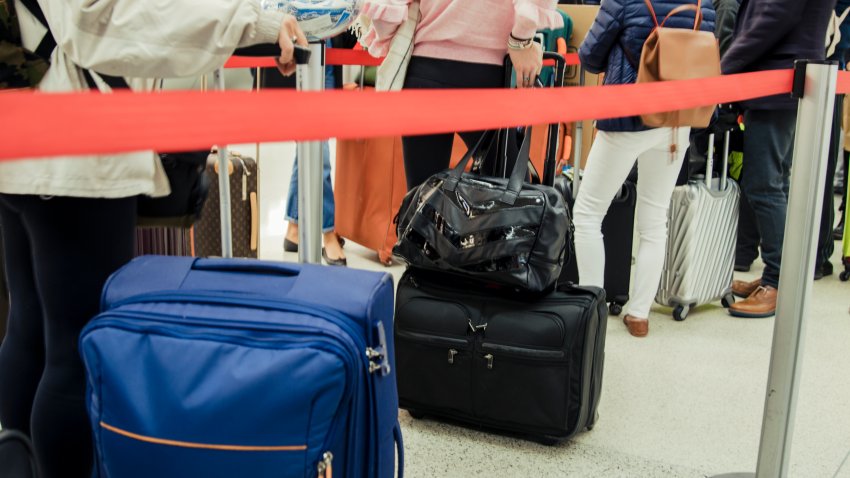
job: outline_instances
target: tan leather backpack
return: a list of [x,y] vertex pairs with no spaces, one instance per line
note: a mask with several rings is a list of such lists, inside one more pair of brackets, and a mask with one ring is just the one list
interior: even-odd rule
[[[700,0],[695,4],[682,5],[672,10],[660,24],[650,0],[644,0],[649,9],[656,26],[645,41],[642,51],[638,71],[637,84],[662,81],[685,80],[717,76],[721,75],[719,47],[717,40],[712,33],[698,30],[703,19]],[[648,127],[707,127],[717,105],[711,105],[690,109],[641,115],[642,122]],[[672,28],[663,26],[671,16],[687,11],[695,11],[694,29]]]

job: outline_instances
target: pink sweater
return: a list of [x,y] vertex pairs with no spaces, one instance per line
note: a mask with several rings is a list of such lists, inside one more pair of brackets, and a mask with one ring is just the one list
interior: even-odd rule
[[[420,0],[421,19],[415,32],[413,55],[466,62],[501,65],[507,52],[507,41],[510,34],[522,39],[532,37],[536,30],[544,28],[558,28],[563,26],[562,18],[556,11],[557,0]],[[362,39],[373,56],[385,56],[398,27],[407,19],[408,6],[412,0],[366,0],[362,13],[372,19],[372,27]]]

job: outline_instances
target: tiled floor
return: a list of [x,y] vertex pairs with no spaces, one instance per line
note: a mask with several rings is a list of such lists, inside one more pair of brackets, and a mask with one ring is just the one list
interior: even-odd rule
[[[644,339],[632,338],[617,317],[609,320],[603,393],[600,405],[600,420],[594,430],[554,448],[430,421],[412,419],[405,411],[399,412],[406,440],[407,477],[527,477],[531,476],[610,477],[698,477],[731,472],[755,470],[761,426],[774,319],[734,319],[718,305],[698,308],[683,322],[674,322],[668,309],[657,307],[652,311],[650,335]],[[835,275],[816,282],[806,327],[804,365],[798,399],[790,477],[850,477],[850,283],[841,283]],[[269,259],[282,259],[283,208],[293,145],[268,145],[263,147],[261,196],[263,224],[261,255]],[[398,279],[403,269],[398,266],[387,268],[377,263],[375,254],[354,244],[345,246],[351,267],[390,272]],[[755,279],[761,266],[759,262],[752,272],[741,276]],[[290,253],[285,260],[297,260]],[[243,147],[252,153],[253,145]]]

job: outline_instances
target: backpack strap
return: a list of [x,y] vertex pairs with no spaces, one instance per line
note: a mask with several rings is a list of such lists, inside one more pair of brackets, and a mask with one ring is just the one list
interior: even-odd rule
[[[46,28],[46,33],[33,53],[47,60],[49,60],[54,49],[56,48],[57,44],[48,25],[47,20],[37,0],[20,0],[21,4],[25,6],[30,13]],[[113,89],[128,89],[129,85],[124,78],[107,75],[97,74],[103,81]],[[98,88],[93,76],[89,70],[83,68],[83,72],[86,82],[91,89],[97,90]]]
[[663,27],[669,18],[677,14],[687,11],[695,11],[694,30],[699,30],[702,21],[701,0],[697,0],[697,4],[689,4],[681,5],[673,9],[664,19],[659,25],[657,15],[652,5],[651,0],[644,0],[645,3],[650,11],[652,17],[656,27]]
[[49,61],[51,55],[57,44],[51,32],[44,14],[37,0],[20,0],[21,4],[45,27],[46,33],[33,53],[44,59]]
[[[97,75],[109,86],[114,90],[117,89],[130,89],[129,85],[124,78],[101,74]],[[83,69],[82,71],[87,84],[89,88],[96,91],[99,90],[98,86],[91,71],[87,69]]]
[[648,8],[656,28],[660,26],[658,22],[657,15],[654,9],[650,0],[644,0],[644,1]]

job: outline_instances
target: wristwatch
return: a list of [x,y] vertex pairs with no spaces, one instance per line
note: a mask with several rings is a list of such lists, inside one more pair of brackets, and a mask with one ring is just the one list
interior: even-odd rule
[[534,40],[533,38],[523,39],[519,39],[510,34],[507,43],[509,49],[518,50],[529,49],[532,45]]

